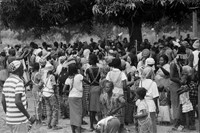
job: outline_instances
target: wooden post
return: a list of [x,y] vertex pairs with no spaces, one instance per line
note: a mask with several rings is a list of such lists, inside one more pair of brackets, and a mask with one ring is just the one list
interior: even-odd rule
[[137,40],[135,40],[136,52],[136,57],[138,53],[137,54],[138,50],[138,45]]
[[198,28],[197,15],[197,9],[194,9],[193,12],[193,33],[194,37],[198,37]]

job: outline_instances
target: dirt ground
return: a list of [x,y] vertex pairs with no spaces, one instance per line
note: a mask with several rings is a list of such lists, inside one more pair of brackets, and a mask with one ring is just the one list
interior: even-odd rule
[[[39,126],[33,125],[33,127],[30,133],[71,133],[70,123],[69,119],[64,119],[66,120],[60,119],[59,122],[59,127],[60,125],[63,129],[55,131],[53,130],[48,130],[46,126]],[[4,114],[2,106],[0,103],[0,133],[9,133],[8,131],[8,127],[6,125],[4,120],[5,118],[5,112]],[[176,131],[171,131],[172,126],[159,126],[158,124],[157,129],[158,127],[158,133],[181,133]],[[33,101],[32,95],[29,91],[27,95],[28,97],[29,108],[28,110],[30,114],[34,114]],[[124,131],[124,133],[135,133],[135,130],[134,125],[128,125],[130,126],[126,126],[127,131]],[[88,129],[89,129],[89,119],[90,118],[86,117],[84,119],[88,124],[88,125],[81,126],[85,129],[83,132],[84,133],[89,133]],[[198,133],[198,127],[196,126],[197,127],[197,130],[195,131],[185,131],[185,133]],[[0,95],[0,100],[1,98],[1,93]],[[196,121],[197,125],[198,124],[198,120],[197,123]]]

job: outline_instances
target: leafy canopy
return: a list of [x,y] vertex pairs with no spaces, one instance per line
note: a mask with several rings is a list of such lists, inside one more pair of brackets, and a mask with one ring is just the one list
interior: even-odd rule
[[96,0],[96,3],[93,8],[93,12],[100,21],[99,17],[100,18],[105,18],[100,22],[105,22],[106,19],[109,23],[111,21],[118,25],[127,27],[129,25],[133,22],[137,21],[144,22],[153,22],[157,21],[161,18],[166,16],[175,21],[179,23],[184,20],[182,19],[185,15],[186,14],[191,12],[190,7],[199,7],[200,5],[200,1],[198,0]]
[[25,30],[41,28],[42,29],[50,29],[50,27],[63,27],[68,24],[89,23],[93,15],[92,10],[94,0],[2,0],[0,7],[0,11],[1,19],[4,25],[12,29],[27,29]]

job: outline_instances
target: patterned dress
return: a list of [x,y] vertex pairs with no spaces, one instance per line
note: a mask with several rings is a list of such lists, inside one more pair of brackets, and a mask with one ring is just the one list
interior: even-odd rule
[[[107,93],[103,93],[105,94],[101,94],[100,99],[101,107],[102,107],[101,109],[103,110],[101,110],[104,117],[108,115],[109,113],[123,105],[125,103],[125,99],[124,99],[123,95],[121,95],[113,94],[110,98]],[[120,120],[120,123],[124,123],[124,110],[125,109],[121,108],[114,114],[112,115],[116,117]]]

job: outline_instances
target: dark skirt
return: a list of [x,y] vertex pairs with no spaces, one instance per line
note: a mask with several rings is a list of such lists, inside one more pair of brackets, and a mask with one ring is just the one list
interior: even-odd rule
[[70,124],[78,127],[81,127],[82,121],[82,98],[70,97],[69,96],[69,100],[70,116]]
[[100,110],[100,95],[101,91],[100,86],[91,86],[90,93],[90,111],[92,111],[99,112]]

